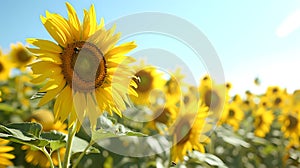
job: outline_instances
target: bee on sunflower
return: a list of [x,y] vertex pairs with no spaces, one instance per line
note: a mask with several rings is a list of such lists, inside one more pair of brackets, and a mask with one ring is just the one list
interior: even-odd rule
[[79,123],[77,127],[78,129],[85,116],[89,118],[92,128],[95,128],[98,117],[105,111],[112,115],[113,111],[120,116],[130,102],[128,95],[137,95],[134,89],[136,86],[135,82],[131,80],[134,76],[134,72],[128,65],[136,60],[125,55],[137,46],[134,42],[128,42],[120,45],[116,45],[120,38],[120,33],[114,34],[115,28],[105,29],[103,18],[98,25],[94,5],[91,5],[90,10],[84,10],[84,17],[83,22],[80,22],[75,10],[69,3],[66,3],[69,18],[65,18],[60,15],[46,11],[46,16],[41,16],[41,20],[45,28],[56,42],[40,39],[33,38],[27,39],[27,42],[36,47],[27,49],[37,57],[35,62],[30,65],[35,77],[32,81],[34,83],[48,82],[39,91],[47,93],[40,99],[39,106],[43,105],[56,98],[54,106],[54,113],[55,119],[64,122],[67,118],[69,127],[73,126],[75,123]]

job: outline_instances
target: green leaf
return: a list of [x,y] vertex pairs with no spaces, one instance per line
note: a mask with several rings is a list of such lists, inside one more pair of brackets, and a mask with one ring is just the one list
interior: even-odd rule
[[65,146],[66,142],[65,140],[64,140],[66,136],[63,134],[59,132],[55,131],[50,131],[52,132],[45,132],[41,134],[41,138],[43,138],[43,139],[48,141],[49,143],[49,147],[51,148],[51,152],[52,152],[60,148]]
[[[43,147],[47,145],[48,143],[46,140],[38,139],[38,137],[34,137],[32,134],[24,132],[20,130],[12,128],[8,128],[2,125],[0,125],[0,137],[4,139],[10,140],[10,141],[22,144],[27,145],[34,147]],[[33,129],[26,129],[29,130],[35,130],[34,132],[38,131],[34,129],[36,128],[31,128]],[[33,127],[35,127],[34,125]]]
[[0,137],[11,141],[14,142],[26,145],[37,148],[44,147],[50,147],[51,151],[54,151],[61,147],[65,146],[65,140],[64,142],[65,135],[62,134],[58,132],[52,131],[53,132],[40,133],[42,132],[42,128],[41,124],[37,123],[14,123],[6,126],[0,125]]
[[122,129],[111,130],[107,130],[101,129],[94,131],[92,131],[92,140],[95,141],[95,142],[100,140],[103,139],[116,137],[129,136],[136,136],[141,137],[146,136],[148,135],[138,132],[136,132],[124,129],[125,128],[120,128]]
[[217,132],[217,136],[220,137],[226,142],[235,146],[242,146],[246,148],[249,148],[250,146],[250,144],[243,140],[242,137],[240,137],[230,130],[226,129],[222,127],[220,127],[216,130]]
[[[73,153],[80,153],[84,151],[85,149],[89,144],[88,142],[80,138],[75,136],[73,140],[73,142],[72,149],[71,149]],[[100,153],[100,151],[96,148],[92,146],[90,146],[87,151],[86,153]]]
[[19,130],[28,136],[35,137],[37,138],[40,137],[42,130],[42,125],[38,123],[28,122],[24,122],[26,123],[15,123],[9,124],[5,127]]
[[193,151],[189,156],[192,158],[188,161],[191,162],[195,162],[195,159],[201,162],[205,162],[211,166],[216,166],[222,168],[227,168],[227,167],[221,159],[216,156],[212,154],[206,153],[201,153],[197,151]]

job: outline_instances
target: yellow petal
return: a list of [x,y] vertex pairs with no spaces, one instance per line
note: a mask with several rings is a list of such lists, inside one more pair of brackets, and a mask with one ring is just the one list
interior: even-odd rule
[[26,39],[27,42],[39,48],[39,49],[55,53],[60,53],[62,52],[62,48],[60,47],[56,44],[50,41],[46,40],[31,38]]
[[66,36],[59,26],[54,23],[53,19],[49,18],[45,18],[44,16],[41,16],[41,20],[44,25],[44,26],[50,35],[51,35],[54,40],[58,42],[60,46],[65,47],[66,47],[67,38]]
[[92,4],[89,11],[89,15],[90,27],[89,36],[95,33],[97,28],[97,22],[95,9],[93,4]]
[[84,14],[83,25],[83,30],[82,34],[83,32],[82,36],[83,40],[85,40],[89,38],[90,30],[91,29],[90,26],[91,26],[90,23],[90,18],[88,12],[89,11],[84,10]]
[[44,61],[38,61],[40,62],[36,62],[29,65],[31,68],[34,74],[45,74],[49,73],[49,69],[50,70],[57,72],[61,71],[61,69],[58,64],[52,63],[54,62]]
[[109,58],[115,55],[123,55],[129,52],[133,49],[136,48],[136,44],[133,42],[127,42],[129,43],[125,43],[119,46],[115,47],[109,51],[105,55],[106,58]]
[[61,74],[55,77],[55,80],[49,80],[46,85],[41,88],[40,91],[42,92],[46,92],[54,89],[58,87],[62,84],[66,82],[63,82],[64,78],[65,77]]
[[6,153],[0,153],[0,158],[14,159],[16,157],[12,154]]
[[0,153],[10,152],[10,151],[14,150],[14,148],[10,146],[0,146]]
[[38,105],[39,106],[41,106],[47,103],[54,98],[55,98],[58,93],[61,92],[61,91],[65,86],[66,81],[64,80],[63,79],[63,83],[56,88],[47,92],[40,101]]
[[86,109],[85,111],[87,105],[87,101],[85,95],[85,94],[77,92],[73,97],[74,105],[74,109],[77,115],[80,122],[83,122],[83,120],[85,113]]
[[81,27],[80,22],[76,13],[76,12],[72,6],[73,5],[70,5],[67,1],[66,5],[68,10],[68,14],[70,25],[70,27],[72,31],[73,36],[75,36],[75,39],[77,40],[81,39],[80,38]]
[[63,122],[64,121],[66,120],[71,112],[73,107],[72,92],[71,88],[68,86],[66,86],[61,92],[58,96],[55,103],[54,108],[55,119]]

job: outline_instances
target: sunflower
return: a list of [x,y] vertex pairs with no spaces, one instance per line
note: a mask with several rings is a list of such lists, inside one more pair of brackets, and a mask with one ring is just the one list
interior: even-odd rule
[[6,55],[3,55],[1,49],[0,52],[0,81],[5,81],[9,78],[10,72],[13,67],[12,63],[11,63]]
[[97,117],[106,111],[112,115],[113,111],[120,116],[122,116],[121,111],[126,110],[126,104],[130,104],[128,94],[137,96],[133,88],[137,86],[131,79],[135,73],[128,65],[136,60],[125,55],[137,46],[134,42],[130,42],[115,46],[120,37],[120,33],[114,34],[115,27],[105,30],[103,18],[99,24],[97,24],[95,9],[92,4],[89,10],[84,10],[84,18],[82,24],[79,20],[75,10],[69,3],[66,3],[68,14],[68,20],[57,14],[53,14],[47,11],[45,17],[41,15],[41,21],[49,33],[57,43],[46,40],[38,39],[28,39],[27,42],[37,47],[28,49],[37,57],[37,60],[31,64],[31,68],[36,77],[31,81],[34,83],[39,83],[47,80],[46,85],[39,90],[46,93],[40,101],[39,106],[43,105],[55,98],[54,111],[55,119],[64,122],[69,116],[69,127],[78,120],[81,122],[86,115],[91,123],[91,127],[95,128]]
[[291,96],[291,98],[293,105],[298,106],[296,105],[300,105],[300,90],[295,90]]
[[268,86],[266,93],[264,94],[268,97],[272,108],[277,109],[285,108],[283,107],[290,103],[289,100],[290,102],[289,96],[286,90],[281,88],[277,86],[270,86],[269,88]]
[[255,129],[254,134],[259,137],[265,137],[266,134],[270,131],[270,127],[274,119],[274,116],[271,110],[266,110],[266,108],[262,107],[259,108],[259,109],[254,112],[254,125]]
[[[36,166],[38,165],[43,168],[50,167],[50,163],[48,159],[45,154],[38,150],[31,149],[29,146],[21,146],[22,150],[26,150],[26,152],[25,159],[27,163],[31,163],[31,164]],[[51,155],[52,160],[54,165],[57,166],[59,165],[59,158],[57,157],[63,158],[65,153],[66,148],[64,148],[58,149],[58,152],[53,152]],[[59,157],[58,155],[59,152]]]
[[27,64],[31,63],[34,58],[32,54],[25,48],[23,44],[19,42],[20,43],[15,44],[11,44],[11,50],[9,54],[8,54],[11,60],[15,65],[16,63],[16,67],[21,68],[19,69],[23,70]]
[[220,123],[223,124],[227,124],[233,127],[234,130],[237,130],[239,127],[240,122],[242,121],[244,117],[244,113],[240,108],[237,103],[233,102],[226,104],[220,120]]
[[202,78],[199,88],[200,96],[200,98],[204,104],[205,105],[209,108],[209,112],[213,117],[218,118],[221,114],[222,113],[225,102],[227,102],[228,96],[225,92],[226,92],[226,88],[225,85],[221,84],[217,84],[207,75]]
[[184,105],[187,106],[193,102],[198,101],[199,99],[199,95],[197,87],[193,86],[189,86],[188,89],[189,90],[185,93],[184,93],[183,97],[183,101],[182,99]]
[[253,111],[251,110],[256,109],[256,103],[254,101],[254,95],[252,93],[248,92],[246,92],[246,99],[242,99],[240,95],[238,94],[236,94],[233,98],[233,102],[237,104],[240,108],[242,111],[246,112]]
[[181,109],[178,119],[170,129],[171,133],[170,133],[173,137],[173,146],[171,150],[172,161],[176,162],[183,161],[183,157],[189,152],[195,150],[199,151],[203,153],[205,152],[204,145],[209,142],[209,138],[205,134],[209,126],[207,125],[205,120],[207,116],[208,108],[204,104],[200,103],[195,102],[187,107]]
[[174,122],[178,113],[178,107],[177,107],[174,105],[168,104],[170,105],[162,106],[164,105],[152,106],[151,111],[153,112],[152,115],[152,120],[146,125],[150,128],[154,130],[160,131],[157,126],[157,123],[161,123],[168,127],[169,128]]
[[12,154],[8,153],[6,153],[11,151],[14,150],[14,148],[10,146],[8,146],[6,145],[10,142],[8,140],[0,139],[0,168],[4,168],[9,166],[13,166],[13,162],[10,160],[15,158],[16,157]]
[[262,107],[265,108],[270,108],[272,105],[269,99],[270,98],[265,95],[261,96],[263,97],[260,97],[258,105],[258,108]]
[[40,109],[33,112],[33,113],[28,120],[31,122],[36,122],[40,123],[43,127],[43,131],[48,132],[46,131],[55,130],[63,133],[67,133],[66,130],[66,124],[62,123],[59,121],[55,122],[55,120],[52,112],[46,109]]
[[181,69],[176,69],[176,70],[166,82],[164,87],[164,91],[166,99],[167,102],[171,104],[178,104],[180,102],[182,95],[182,90],[181,88],[183,84],[182,79],[183,81],[184,76],[185,75],[181,74]]
[[[53,113],[50,111],[45,109],[41,109],[34,112],[29,119],[29,121],[33,122],[37,122],[41,124],[43,128],[43,131],[47,132],[53,130],[55,130],[66,134],[68,132],[66,131],[67,125],[59,121],[55,122],[54,119]],[[33,149],[28,146],[25,145],[21,147],[23,148],[21,149],[26,150],[26,153],[25,158],[26,162],[30,163],[36,166],[38,165],[41,167],[50,167],[50,163],[44,153],[38,150]],[[60,148],[57,152],[53,152],[51,155],[52,160],[54,165],[57,166],[59,165],[59,158],[63,158],[65,153],[66,148]]]
[[285,137],[290,138],[290,140],[299,143],[300,129],[300,123],[299,118],[300,120],[300,115],[299,106],[294,106],[292,107],[287,107],[283,109],[282,113],[278,118],[278,120],[281,124],[281,130],[284,134]]
[[132,79],[137,83],[136,91],[138,96],[133,96],[135,95],[130,96],[130,97],[134,104],[139,105],[147,105],[154,104],[157,102],[152,102],[150,101],[154,99],[150,97],[154,95],[151,95],[153,91],[157,91],[162,90],[163,86],[165,80],[162,78],[162,74],[158,72],[156,68],[152,66],[145,66],[143,62],[138,66],[135,66],[134,68],[136,72],[135,75],[137,77]]

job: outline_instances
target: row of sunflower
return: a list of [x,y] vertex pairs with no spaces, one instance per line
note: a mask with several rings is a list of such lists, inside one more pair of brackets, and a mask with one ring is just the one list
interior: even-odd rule
[[93,4],[89,10],[84,10],[84,20],[80,22],[75,9],[67,2],[68,18],[47,11],[41,20],[46,29],[56,42],[31,38],[26,41],[34,47],[23,46],[20,42],[12,46],[9,52],[0,54],[0,138],[0,167],[139,167],[272,167],[300,167],[300,121],[300,92],[289,93],[278,86],[270,86],[263,94],[254,94],[249,91],[242,95],[230,95],[231,83],[217,83],[209,74],[201,78],[199,86],[184,82],[185,75],[178,68],[167,77],[154,66],[144,63],[134,64],[135,60],[126,54],[137,47],[133,41],[119,45],[120,33],[114,33],[115,27],[107,30],[102,19],[98,25]]

